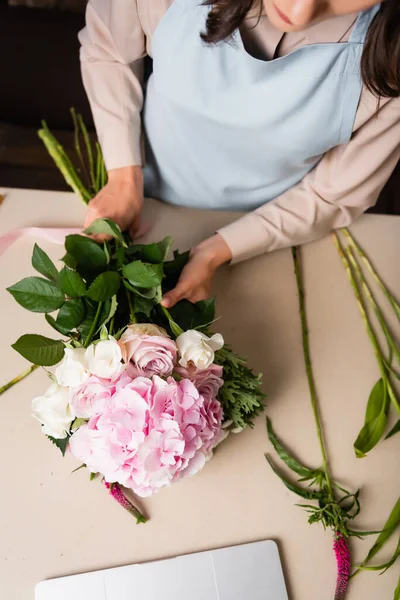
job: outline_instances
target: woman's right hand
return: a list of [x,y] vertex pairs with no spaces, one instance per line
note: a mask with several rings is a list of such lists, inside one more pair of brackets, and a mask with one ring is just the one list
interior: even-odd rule
[[[104,218],[109,218],[119,225],[122,231],[128,231],[133,239],[139,229],[142,209],[143,205],[143,173],[141,167],[133,166],[112,170],[108,172],[108,182],[102,190],[90,201],[84,223],[84,228],[89,227],[95,219]],[[103,241],[105,236],[96,236],[97,241]]]

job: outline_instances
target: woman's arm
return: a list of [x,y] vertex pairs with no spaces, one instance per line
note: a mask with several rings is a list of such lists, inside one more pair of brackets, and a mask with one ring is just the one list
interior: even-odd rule
[[87,7],[85,29],[80,33],[82,76],[94,118],[96,128],[109,176],[108,183],[90,203],[83,227],[89,226],[96,218],[111,218],[124,230],[129,230],[133,236],[140,226],[140,218],[143,202],[143,185],[141,139],[141,111],[143,103],[143,96],[141,76],[142,60],[146,52],[145,37],[139,19],[136,0],[90,0]]
[[297,185],[274,200],[218,231],[232,251],[233,262],[238,262],[265,252],[313,241],[329,233],[335,229],[349,225],[364,212],[375,204],[383,187],[386,183],[400,158],[400,99],[381,100],[381,109],[377,112],[377,99],[365,91],[361,99],[355,130],[349,143],[335,148],[326,154],[318,165]]
[[140,115],[143,103],[143,96],[141,76],[142,60],[146,53],[145,38],[139,19],[135,0],[90,0],[87,6],[86,17],[86,27],[80,32],[81,51],[80,55],[83,81],[92,110],[98,136],[104,156],[107,170],[112,170],[124,167],[142,165],[141,140],[141,119]]
[[176,288],[165,296],[165,306],[171,306],[184,297],[194,302],[209,297],[212,278],[218,266],[228,261],[239,262],[266,252],[301,244],[315,240],[338,228],[347,226],[376,202],[379,194],[400,158],[400,99],[381,100],[381,109],[377,112],[377,100],[366,90],[362,96],[352,139],[348,144],[335,148],[326,154],[316,168],[297,185],[273,201],[223,228],[215,235],[192,250],[191,259],[186,267]]

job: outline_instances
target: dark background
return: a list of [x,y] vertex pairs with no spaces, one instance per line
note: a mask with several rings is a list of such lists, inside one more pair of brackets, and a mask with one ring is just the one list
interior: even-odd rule
[[[26,8],[8,5],[7,0],[0,0],[0,185],[4,187],[17,187],[62,190],[69,189],[37,136],[41,120],[45,118],[50,128],[62,144],[67,152],[73,155],[73,139],[69,109],[73,107],[82,114],[88,127],[93,131],[93,121],[80,78],[78,31],[84,27],[84,13],[62,10],[55,0],[56,7],[51,9]],[[390,214],[400,214],[400,163],[383,191],[377,205],[372,211]]]

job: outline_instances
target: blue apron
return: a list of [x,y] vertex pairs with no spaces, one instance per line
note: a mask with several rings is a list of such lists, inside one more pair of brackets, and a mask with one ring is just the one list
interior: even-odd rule
[[202,42],[199,34],[204,31],[209,8],[199,4],[199,0],[175,0],[156,29],[152,44],[154,69],[148,83],[143,117],[146,140],[145,194],[178,205],[207,209],[252,210],[272,200],[302,180],[328,150],[350,141],[362,89],[360,64],[366,34],[379,5],[359,15],[348,43],[324,43],[305,46],[284,57],[269,61],[255,59],[245,50],[239,29],[235,32],[233,42],[209,46]]

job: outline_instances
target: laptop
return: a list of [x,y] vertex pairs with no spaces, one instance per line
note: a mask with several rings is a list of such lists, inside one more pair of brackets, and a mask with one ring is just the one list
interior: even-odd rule
[[35,591],[35,600],[206,600],[288,600],[277,544],[272,541],[262,541],[233,547],[183,556],[161,561],[116,568],[44,581],[38,584]]

